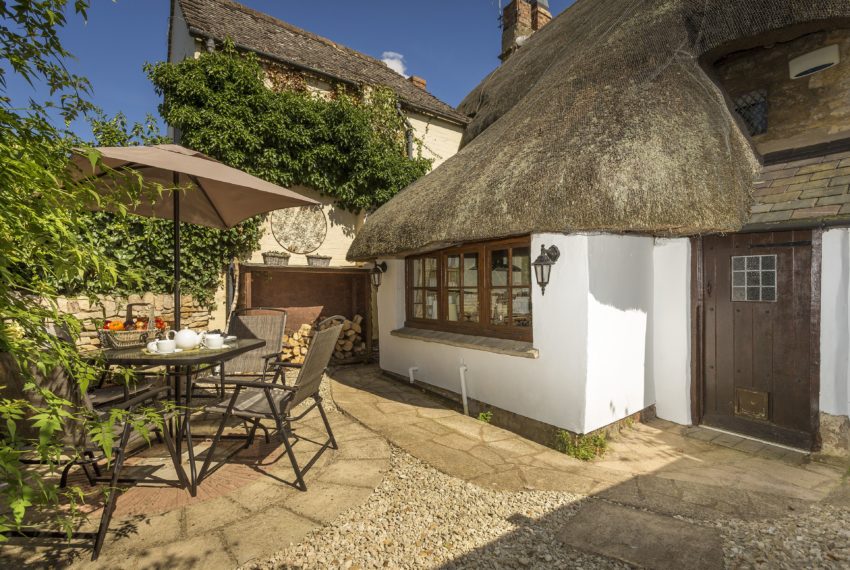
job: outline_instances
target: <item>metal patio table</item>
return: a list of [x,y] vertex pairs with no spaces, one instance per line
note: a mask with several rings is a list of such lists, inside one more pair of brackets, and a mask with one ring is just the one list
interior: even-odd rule
[[265,346],[266,342],[261,339],[238,339],[227,343],[224,349],[195,349],[190,351],[160,355],[144,353],[143,347],[103,350],[106,365],[119,365],[127,367],[154,366],[166,368],[166,378],[173,382],[175,402],[184,407],[182,413],[175,414],[176,424],[172,427],[178,465],[182,468],[182,447],[184,434],[189,458],[189,491],[192,497],[196,495],[198,481],[191,430],[192,378],[207,372],[216,365],[221,365],[220,375],[224,376],[225,362],[239,355]]

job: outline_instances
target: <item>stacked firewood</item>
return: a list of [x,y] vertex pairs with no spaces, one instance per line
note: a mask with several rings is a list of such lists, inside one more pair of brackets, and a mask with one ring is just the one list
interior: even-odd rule
[[[363,357],[367,350],[367,345],[363,336],[363,316],[356,315],[351,319],[345,319],[334,352],[334,358],[341,361],[356,357]],[[321,327],[316,324],[304,324],[296,331],[283,336],[282,360],[295,363],[303,363],[315,332],[337,324],[338,321],[328,323]],[[319,317],[317,323],[322,321],[325,317]]]
[[283,361],[295,363],[303,363],[308,350],[309,344],[313,334],[313,325],[305,323],[298,330],[288,334],[284,334],[283,339],[281,355]]

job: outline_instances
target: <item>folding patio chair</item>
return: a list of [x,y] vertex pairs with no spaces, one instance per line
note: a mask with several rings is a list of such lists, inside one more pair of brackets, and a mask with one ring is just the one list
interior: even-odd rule
[[220,374],[216,376],[205,376],[197,379],[194,385],[214,384],[218,386],[217,397],[224,398],[224,383],[227,378],[264,381],[268,379],[275,382],[282,376],[285,365],[281,360],[281,350],[288,312],[280,308],[253,307],[234,311],[229,321],[227,334],[242,339],[264,339],[267,345],[258,349],[241,354],[220,367]]
[[[273,382],[241,380],[228,378],[226,384],[235,388],[231,397],[205,409],[209,412],[222,414],[222,418],[199,475],[199,480],[204,479],[228,421],[233,417],[249,421],[254,424],[247,435],[245,446],[232,451],[219,465],[223,464],[234,454],[252,444],[257,427],[262,420],[274,420],[277,436],[281,438],[295,473],[297,482],[296,486],[305,491],[304,475],[327,448],[338,448],[322,404],[319,388],[342,328],[341,323],[315,333],[297,378],[291,387]],[[298,465],[290,439],[294,437],[292,433],[291,423],[303,419],[313,408],[318,408],[329,438],[308,463],[302,468]],[[309,397],[314,401],[307,409],[294,416],[292,411]]]
[[[117,500],[117,484],[138,481],[120,477],[130,445],[143,441],[141,435],[134,431],[131,422],[127,421],[122,425],[115,425],[115,435],[119,435],[118,443],[112,449],[112,475],[105,476],[99,466],[108,460],[98,445],[89,440],[88,434],[75,423],[66,426],[62,441],[67,459],[62,470],[59,486],[66,487],[69,471],[76,466],[81,467],[90,485],[100,482],[108,483],[107,497],[97,532],[71,532],[71,538],[93,540],[92,561],[96,560],[102,547]],[[77,382],[61,369],[57,369],[46,375],[36,375],[40,387],[72,403],[76,408],[81,409],[94,416],[103,418],[109,414],[109,410],[95,410],[86,394],[82,393]],[[0,374],[6,383],[3,396],[8,398],[25,400],[38,407],[44,404],[41,395],[37,391],[24,389],[23,377],[10,354],[0,354]],[[127,400],[113,404],[110,409],[120,409],[132,412],[144,404],[158,406],[164,393],[167,398],[170,387],[163,386],[145,391]],[[28,528],[12,532],[12,536],[39,538],[67,538],[67,532]],[[156,430],[157,438],[163,436],[181,485],[188,486],[184,473],[176,458],[174,446],[167,429]],[[35,465],[43,462],[38,458],[25,456],[20,461],[25,464]],[[26,435],[36,435],[24,424],[21,431]]]

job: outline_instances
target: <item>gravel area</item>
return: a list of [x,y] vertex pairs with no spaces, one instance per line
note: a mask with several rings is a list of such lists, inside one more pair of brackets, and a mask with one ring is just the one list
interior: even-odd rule
[[392,452],[391,470],[366,504],[343,514],[332,524],[312,532],[305,540],[278,553],[269,560],[244,566],[245,570],[291,568],[507,568],[627,568],[616,561],[578,552],[557,541],[556,533],[574,512],[581,497],[566,493],[534,491],[512,493],[486,490],[439,472],[395,447]]
[[724,537],[725,560],[727,568],[810,568],[850,568],[850,509],[821,504],[816,504],[804,511],[792,513],[783,518],[764,521],[751,521],[729,520],[719,524]]
[[[583,496],[566,493],[537,491],[511,492],[487,490],[442,473],[393,446],[390,471],[365,505],[342,514],[334,522],[311,533],[300,543],[279,552],[269,560],[247,564],[243,570],[306,568],[334,568],[355,569],[378,568],[577,568],[590,569],[629,568],[623,562],[578,551],[557,540],[557,533],[576,511]],[[850,568],[850,508],[816,504],[802,511],[791,511],[781,519],[746,521],[729,518],[713,522],[723,536],[726,568]],[[335,409],[326,379],[320,391],[327,408]],[[709,526],[713,523],[679,517],[695,524]]]

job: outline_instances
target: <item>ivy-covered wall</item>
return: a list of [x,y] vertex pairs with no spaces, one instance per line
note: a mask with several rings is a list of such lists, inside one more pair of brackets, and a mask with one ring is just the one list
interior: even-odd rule
[[431,169],[431,160],[421,157],[409,159],[406,154],[404,120],[396,109],[397,96],[387,88],[370,86],[357,93],[340,88],[327,97],[318,97],[288,73],[267,74],[254,54],[241,54],[229,43],[225,43],[220,50],[201,54],[196,58],[179,62],[148,65],[145,69],[164,101],[159,110],[167,123],[181,132],[181,143],[267,180],[284,186],[303,185],[331,197],[338,206],[354,212],[375,209]]
[[[397,97],[389,90],[376,87],[357,92],[336,90],[319,97],[295,77],[262,66],[253,54],[240,54],[228,43],[220,50],[176,63],[161,63],[145,66],[149,76],[164,101],[159,110],[167,123],[181,132],[181,144],[282,186],[304,186],[314,189],[340,212],[351,213],[356,221],[362,212],[372,211],[431,168],[431,159],[406,157],[405,124],[396,107]],[[63,292],[70,295],[82,293],[131,295],[145,292],[164,293],[172,291],[172,221],[132,217],[120,220],[108,213],[92,213],[91,226],[98,248],[118,263],[118,283],[108,291],[100,290],[83,276],[61,284]],[[212,305],[222,283],[222,272],[233,258],[247,260],[261,251],[260,240],[266,228],[263,215],[226,231],[182,224],[183,291],[203,304]],[[97,145],[114,146],[168,142],[158,133],[154,119],[129,127],[122,115],[112,118],[98,117],[92,126]]]

